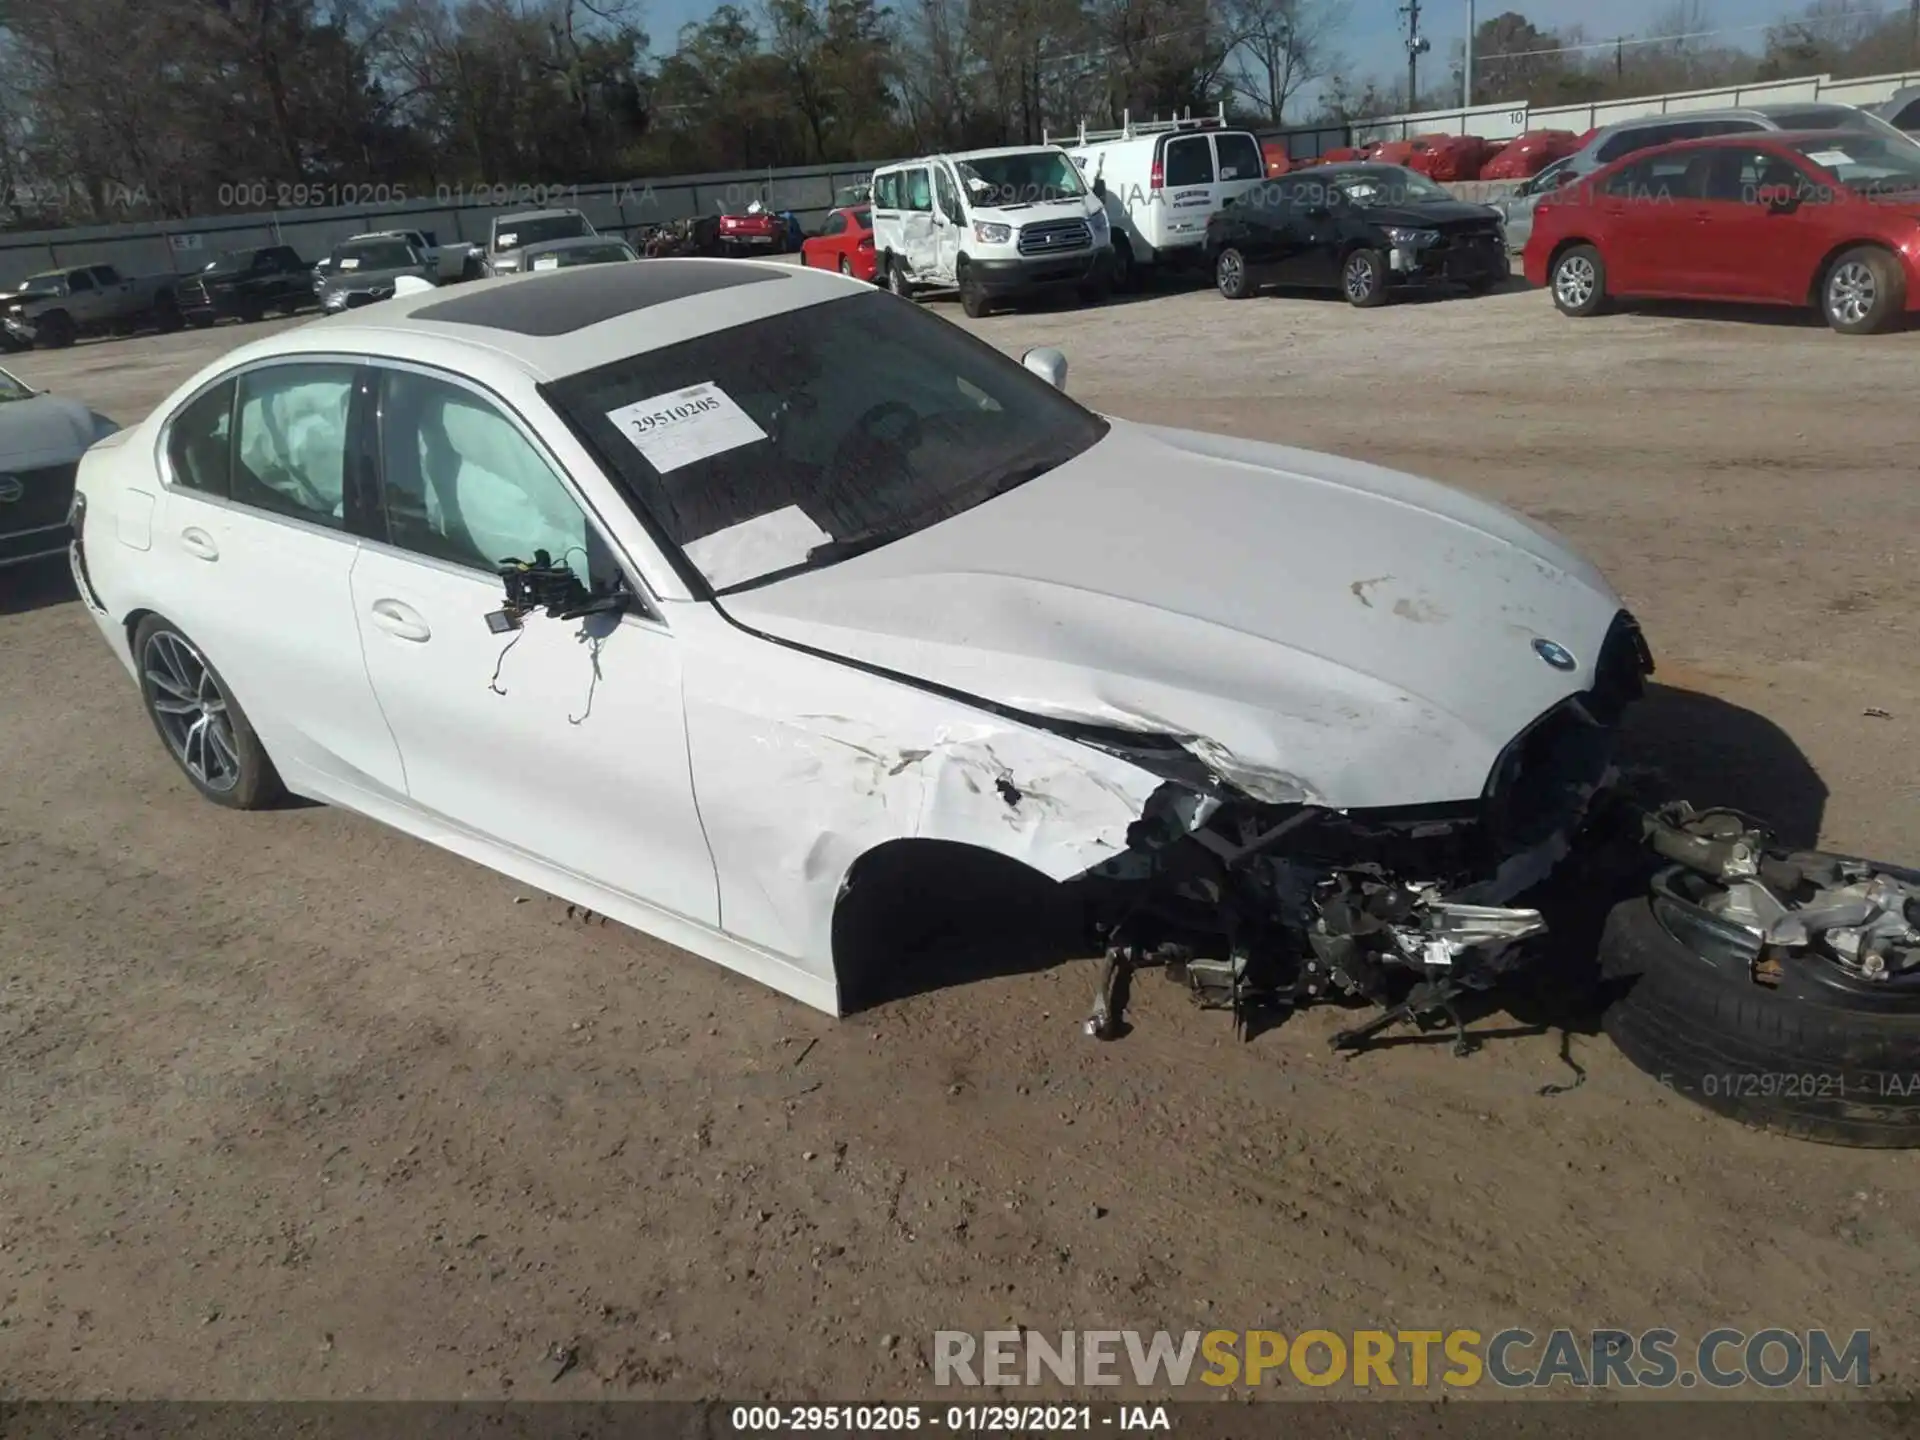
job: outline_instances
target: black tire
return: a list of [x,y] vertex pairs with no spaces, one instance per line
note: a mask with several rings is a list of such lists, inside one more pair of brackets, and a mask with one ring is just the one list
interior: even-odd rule
[[153,312],[153,321],[156,329],[161,333],[174,333],[181,329],[184,322],[176,301],[170,296],[163,296],[156,301]]
[[1143,272],[1134,256],[1131,241],[1126,236],[1115,233],[1114,240],[1113,288],[1119,293],[1128,294],[1134,293],[1140,289],[1143,281]]
[[1215,285],[1222,297],[1229,300],[1242,300],[1252,295],[1254,289],[1250,270],[1243,252],[1232,246],[1226,246],[1219,251],[1214,260]]
[[1373,308],[1386,304],[1390,297],[1388,277],[1388,260],[1384,253],[1376,249],[1362,247],[1349,252],[1342,261],[1340,282],[1342,294],[1354,308]]
[[1548,288],[1556,307],[1564,314],[1574,318],[1588,318],[1604,312],[1609,303],[1605,263],[1598,250],[1590,244],[1574,245],[1555,257],[1548,275]]
[[895,295],[903,299],[912,299],[916,288],[908,278],[903,262],[897,257],[890,254],[885,259],[885,268],[887,288]]
[[[132,641],[143,704],[156,731],[182,773],[204,798],[230,809],[253,810],[270,807],[286,795],[284,785],[241,706],[217,670],[174,624],[151,614],[136,627]],[[162,703],[190,703],[182,689],[191,690],[196,700],[219,704],[225,719],[225,731],[217,731],[217,719],[203,711],[199,717],[213,734],[203,734],[196,747],[191,738],[185,744],[168,726],[180,727],[181,715],[163,716]],[[178,656],[180,646],[204,672],[204,683],[195,683],[190,668],[170,669],[166,656]],[[230,761],[232,777],[213,773]],[[197,749],[203,758],[198,771],[190,757]]]
[[207,329],[212,327],[216,322],[217,317],[212,313],[199,312],[186,317],[186,323],[190,328],[199,329]]
[[68,348],[76,341],[76,329],[70,316],[65,311],[52,311],[35,321],[35,347],[50,349]]
[[1603,1013],[1603,1030],[1635,1065],[1686,1098],[1744,1123],[1794,1137],[1844,1146],[1887,1148],[1920,1147],[1920,1014],[1845,1008],[1800,996],[1787,998],[1743,976],[1734,978],[1698,957],[1663,927],[1647,896],[1616,905],[1608,917],[1600,949],[1603,978],[1614,997]]
[[978,284],[970,279],[965,257],[961,257],[958,266],[957,280],[962,309],[969,318],[979,319],[989,316],[993,309],[993,301]]
[[843,254],[839,259],[838,266],[839,273],[847,277],[851,278],[853,273],[850,259]]
[[1879,333],[1891,327],[1905,308],[1905,280],[1902,268],[1892,255],[1876,246],[1858,246],[1839,255],[1823,274],[1820,287],[1820,309],[1829,326],[1838,333],[1854,335]]

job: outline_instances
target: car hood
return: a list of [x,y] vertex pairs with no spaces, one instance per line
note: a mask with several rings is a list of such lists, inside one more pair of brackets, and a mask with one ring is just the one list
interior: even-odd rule
[[75,461],[97,438],[95,415],[84,403],[43,393],[26,399],[0,402],[0,469],[24,469]]
[[[1593,684],[1597,659],[1621,602],[1603,578],[1556,536],[1506,509],[1411,475],[1291,448],[1115,421],[1110,435],[1073,461],[997,499],[863,556],[720,599],[730,617],[763,633],[1038,716],[1174,736],[1225,780],[1258,800],[1372,808],[1478,799],[1503,749],[1538,717]],[[1541,658],[1536,640],[1571,652],[1567,671]]]
[[1460,229],[1491,225],[1497,217],[1491,206],[1457,201],[1434,201],[1417,204],[1369,206],[1361,211],[1368,220],[1377,225],[1415,228]]

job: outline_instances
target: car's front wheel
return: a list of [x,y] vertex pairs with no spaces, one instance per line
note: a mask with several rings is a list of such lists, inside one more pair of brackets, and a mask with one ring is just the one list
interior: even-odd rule
[[1565,251],[1554,260],[1548,279],[1549,288],[1556,306],[1562,313],[1575,318],[1586,318],[1602,313],[1608,302],[1605,264],[1598,250],[1590,245],[1577,245]]
[[1886,329],[1905,307],[1904,279],[1899,263],[1888,252],[1872,247],[1858,247],[1839,256],[1829,270],[1822,287],[1822,310],[1831,329],[1844,334],[1872,334]]
[[248,810],[267,807],[284,796],[284,786],[240,705],[210,662],[186,635],[160,616],[147,616],[136,629],[132,643],[144,704],[154,725],[173,758],[197,790],[210,801],[230,808]]
[[1377,249],[1363,248],[1352,251],[1342,263],[1341,284],[1343,295],[1355,308],[1372,308],[1385,304],[1389,296],[1386,257]]
[[1215,282],[1219,293],[1228,300],[1238,300],[1246,298],[1253,293],[1249,270],[1243,253],[1234,247],[1228,246],[1220,250],[1215,260]]

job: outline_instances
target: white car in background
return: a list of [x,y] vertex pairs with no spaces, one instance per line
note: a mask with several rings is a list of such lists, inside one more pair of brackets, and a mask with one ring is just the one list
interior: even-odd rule
[[[203,797],[233,808],[265,807],[285,790],[353,809],[839,1012],[913,960],[908,936],[929,901],[994,868],[1082,905],[1090,923],[1190,936],[1195,980],[1372,994],[1379,967],[1411,967],[1446,996],[1542,922],[1507,902],[1561,861],[1607,773],[1607,741],[1651,661],[1613,589],[1558,538],[1507,510],[1411,475],[1281,447],[1106,418],[1068,399],[1057,350],[1015,362],[947,321],[850,277],[755,261],[660,259],[428,288],[232,350],[84,459],[72,560],[84,600],[175,762]],[[1309,931],[1347,950],[1334,978],[1315,974]]]
[[90,445],[119,429],[117,423],[78,402],[35,389],[8,371],[0,369],[0,568],[65,553],[70,539],[69,518],[78,461]]

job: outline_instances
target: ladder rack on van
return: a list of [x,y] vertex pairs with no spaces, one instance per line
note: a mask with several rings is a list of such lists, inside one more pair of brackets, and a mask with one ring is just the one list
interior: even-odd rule
[[[1184,130],[1219,128],[1225,125],[1224,102],[1220,102],[1214,116],[1193,117],[1190,106],[1184,116],[1136,122],[1131,121],[1130,111],[1123,111],[1123,124],[1119,129],[1089,131],[1083,119],[1080,123],[1072,142],[1079,146]],[[1042,144],[1058,144],[1063,142],[1043,128]]]

